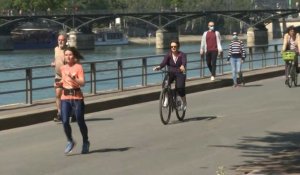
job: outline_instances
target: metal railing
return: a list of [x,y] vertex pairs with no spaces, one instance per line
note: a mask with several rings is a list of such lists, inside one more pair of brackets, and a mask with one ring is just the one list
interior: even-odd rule
[[[108,91],[122,91],[134,87],[144,87],[161,83],[161,78],[162,76],[160,72],[153,72],[152,68],[157,65],[162,61],[164,55],[149,55],[151,56],[133,57],[121,59],[98,61],[92,61],[82,62],[85,71],[86,85],[83,89],[84,93],[91,95]],[[44,65],[40,66],[24,67],[19,68],[5,69],[0,70],[0,99],[11,99],[0,105],[15,103],[21,103],[32,104],[34,100],[39,100],[49,98],[54,98],[54,94],[53,85],[54,81],[53,68],[49,65]],[[246,47],[247,51],[247,57],[243,64],[243,70],[248,71],[246,70],[262,69],[267,67],[283,65],[284,63],[281,58],[280,49],[281,45],[277,44],[278,45],[264,45],[252,47]],[[199,51],[186,53],[188,58],[187,71],[187,77],[190,79],[197,79],[209,76],[209,72],[204,59],[200,59]],[[230,65],[226,64],[226,56],[228,52],[228,49],[224,49],[223,56],[218,61],[217,65],[218,75],[223,75],[229,73],[231,69]]]

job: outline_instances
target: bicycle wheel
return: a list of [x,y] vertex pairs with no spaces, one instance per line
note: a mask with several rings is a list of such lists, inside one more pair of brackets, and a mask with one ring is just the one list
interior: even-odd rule
[[176,96],[175,100],[176,98],[175,111],[176,111],[176,115],[179,121],[183,121],[185,116],[186,109],[182,109],[183,102],[181,98],[177,98]]
[[163,88],[160,94],[159,103],[159,108],[160,116],[162,123],[166,125],[169,122],[171,113],[171,97],[169,96],[170,92],[169,93],[168,89],[164,88],[164,90]]
[[293,82],[292,73],[293,75],[292,70],[292,66],[289,62],[287,69],[288,74],[287,81],[287,85],[291,88]]

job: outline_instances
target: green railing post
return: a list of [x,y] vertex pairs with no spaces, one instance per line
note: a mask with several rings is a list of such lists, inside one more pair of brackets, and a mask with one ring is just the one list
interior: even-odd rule
[[253,70],[253,48],[251,47],[249,47],[249,70]]
[[142,58],[142,86],[147,86],[147,58]]
[[33,99],[32,98],[32,70],[31,68],[27,68],[26,71],[26,104],[32,104]]
[[262,68],[265,68],[266,66],[266,51],[264,45],[262,48],[263,53],[262,58]]
[[203,78],[205,75],[204,64],[205,56],[203,55],[204,56],[200,56],[200,69],[199,67],[200,71],[200,78]]
[[92,94],[96,94],[96,90],[97,92],[96,87],[96,68],[95,63],[91,63],[90,66],[90,72],[91,70],[90,75],[90,93]]
[[274,45],[274,65],[278,66],[278,58],[279,60],[278,53],[278,45]]
[[120,60],[118,60],[117,64],[118,62],[118,90],[124,91],[123,90],[123,68],[122,61]]

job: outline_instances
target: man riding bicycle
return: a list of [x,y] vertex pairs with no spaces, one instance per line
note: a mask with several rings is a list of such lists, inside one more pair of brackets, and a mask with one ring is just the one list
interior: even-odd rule
[[[299,33],[296,33],[295,28],[294,26],[291,26],[287,28],[287,32],[284,36],[282,50],[281,52],[290,51],[296,52],[295,56],[294,63],[297,73],[299,73],[298,64],[298,55],[300,51],[300,37]],[[288,76],[287,65],[288,65],[286,61],[285,68],[286,83],[287,85]]]
[[170,42],[170,50],[165,56],[163,60],[159,66],[154,67],[155,72],[156,71],[161,69],[167,65],[169,74],[169,78],[168,83],[170,84],[175,80],[176,80],[175,89],[179,96],[181,97],[183,104],[181,108],[182,110],[186,110],[186,104],[187,106],[186,97],[185,86],[186,76],[185,71],[186,73],[186,65],[187,63],[186,54],[181,51],[179,51],[180,45],[179,41],[175,40],[174,40]]

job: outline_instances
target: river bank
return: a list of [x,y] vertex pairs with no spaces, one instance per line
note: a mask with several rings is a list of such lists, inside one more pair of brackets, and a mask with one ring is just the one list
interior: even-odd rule
[[[128,37],[129,43],[134,44],[155,44],[156,42],[156,38],[152,36],[152,37]],[[199,43],[200,44],[201,39],[202,35],[179,35],[179,41],[182,43],[191,42],[195,43]],[[222,40],[231,40],[232,36],[233,35],[224,35],[220,37],[222,37]],[[243,34],[239,36],[240,39],[245,40],[247,39],[247,35],[245,34]]]

